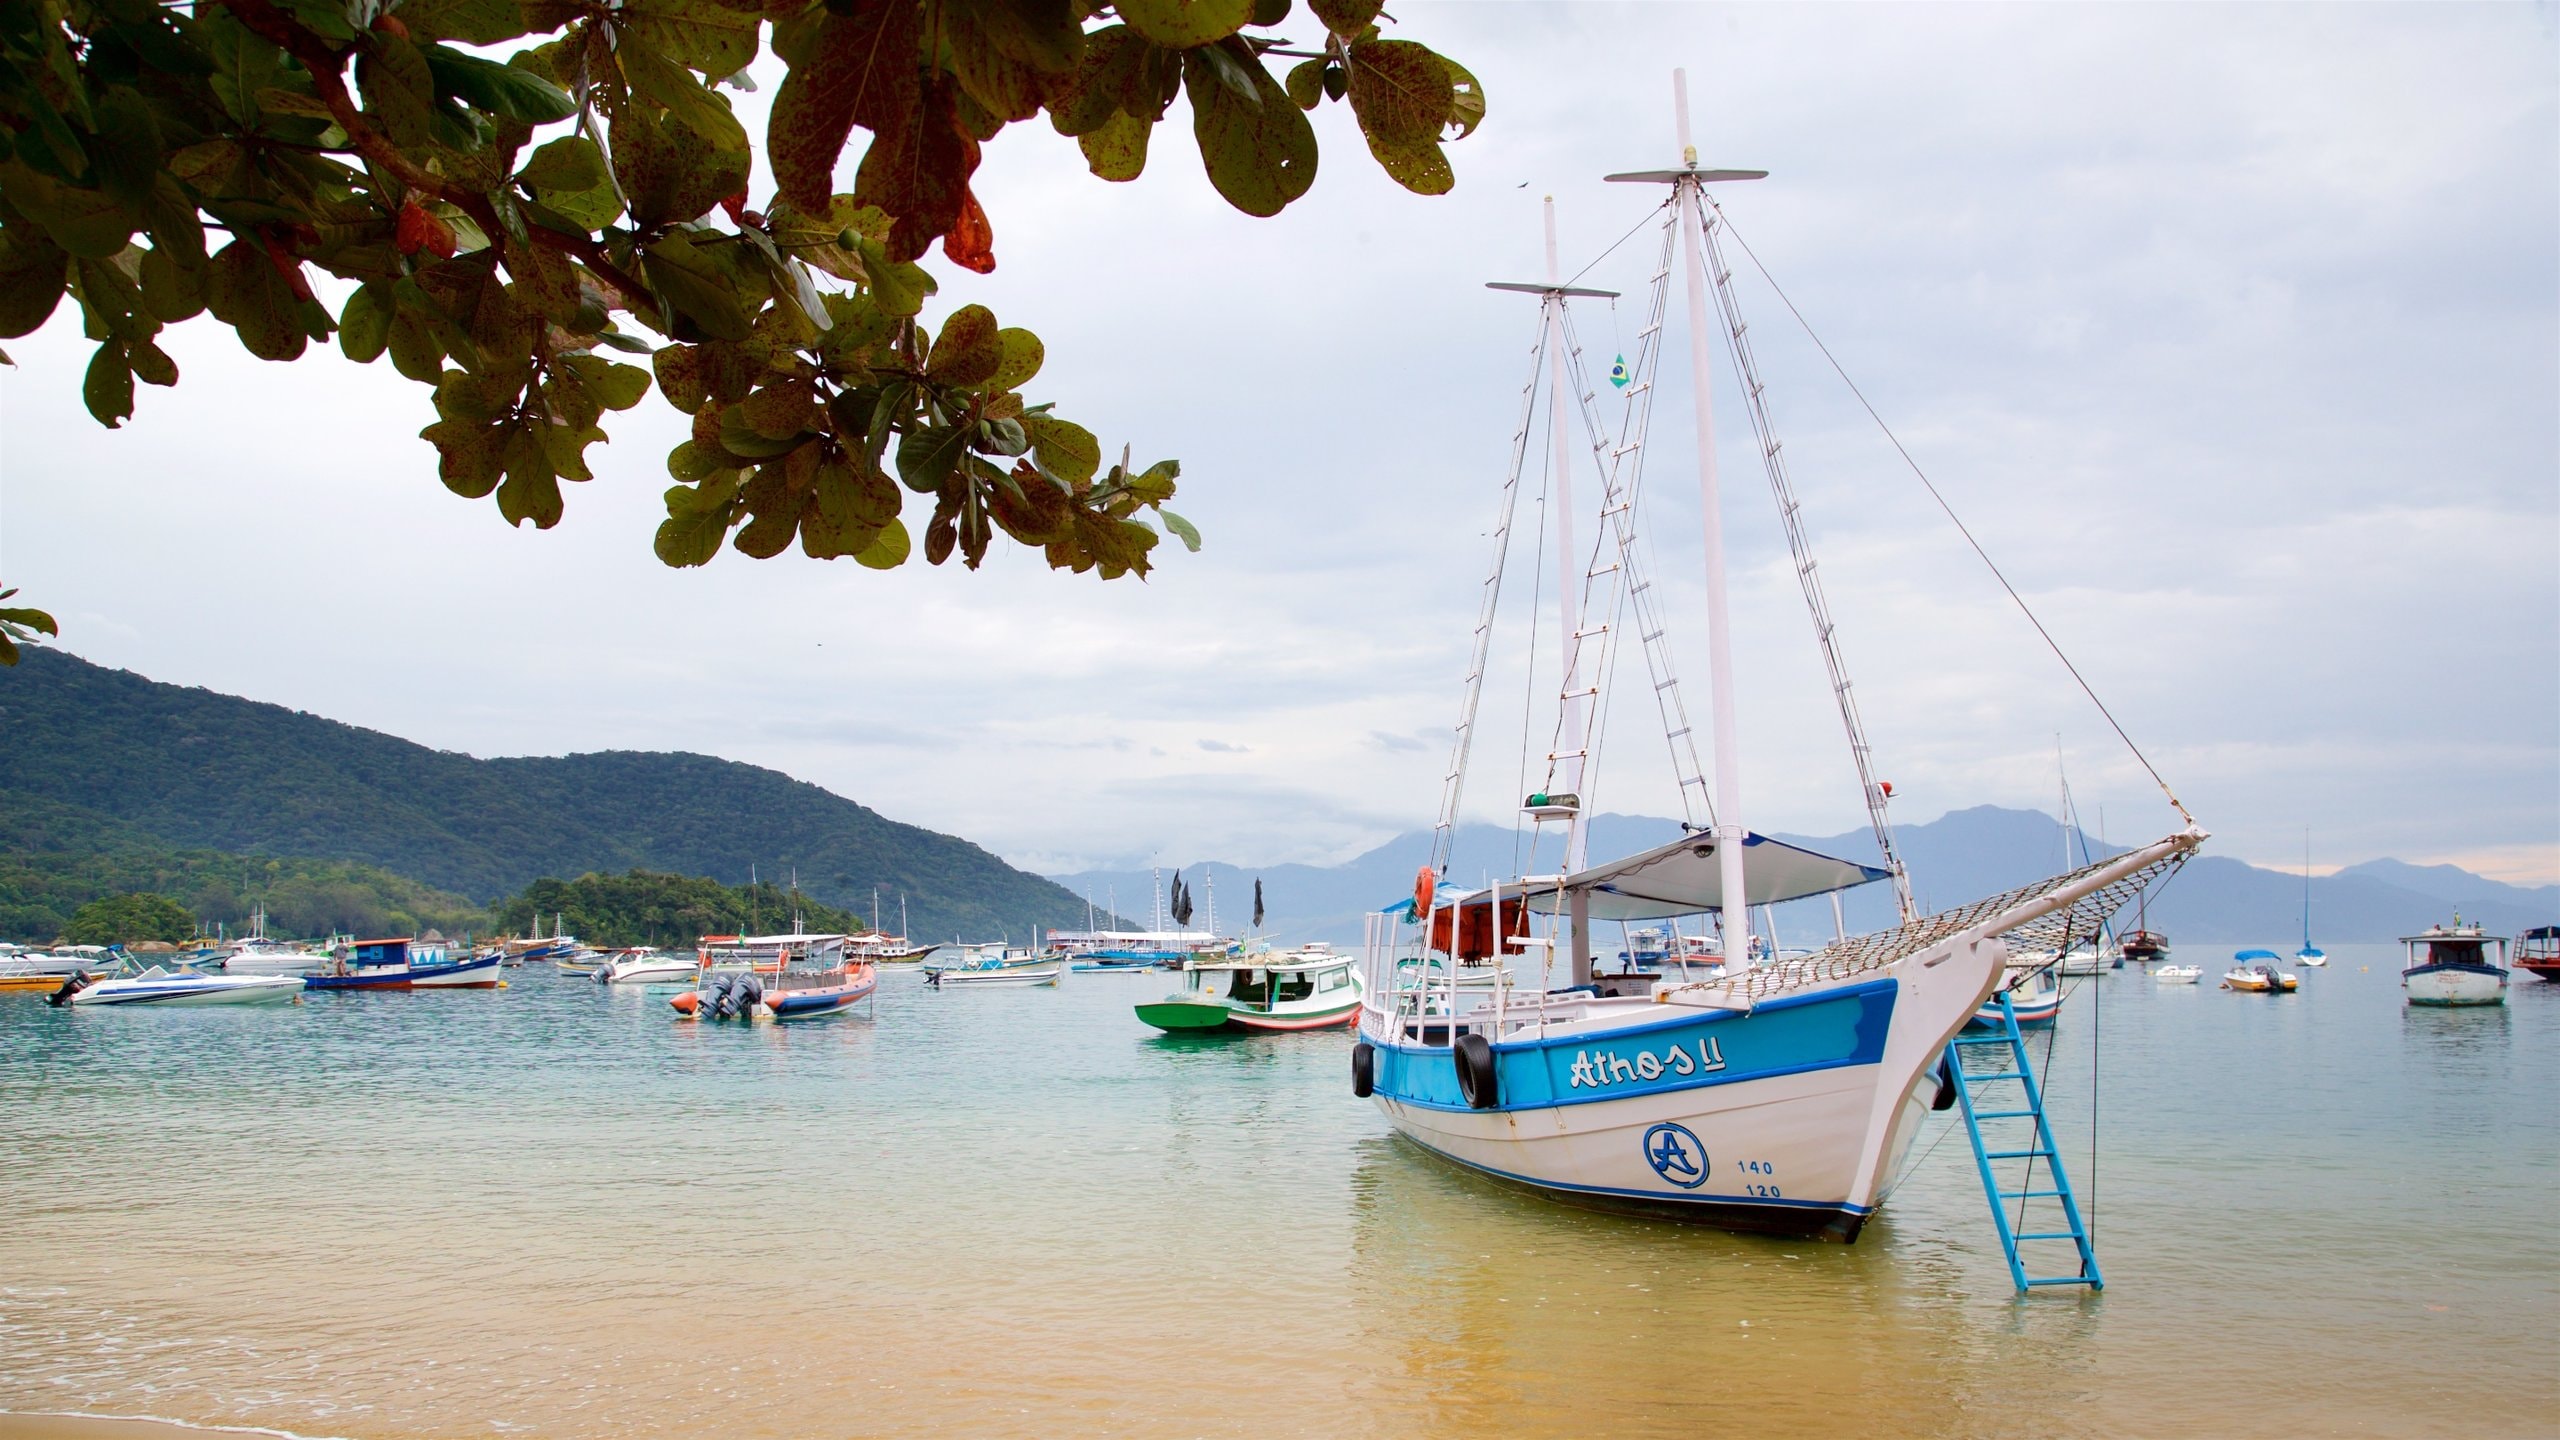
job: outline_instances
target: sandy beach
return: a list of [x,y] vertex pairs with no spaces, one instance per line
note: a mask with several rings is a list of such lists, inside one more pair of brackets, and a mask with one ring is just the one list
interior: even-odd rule
[[290,1432],[259,1428],[197,1426],[162,1420],[69,1415],[0,1412],[0,1440],[163,1440],[210,1435],[243,1435],[282,1436]]

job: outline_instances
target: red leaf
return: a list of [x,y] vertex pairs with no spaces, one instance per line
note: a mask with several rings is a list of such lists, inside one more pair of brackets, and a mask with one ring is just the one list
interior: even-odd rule
[[412,199],[404,202],[397,218],[395,229],[395,244],[402,254],[413,255],[424,249],[441,258],[449,258],[456,253],[457,241],[449,226]]
[[855,0],[846,14],[829,6],[776,96],[769,123],[768,150],[781,195],[806,213],[824,213],[834,191],[834,171],[853,126],[860,123],[878,138],[913,128],[919,100],[917,6],[912,0]]
[[980,274],[990,273],[997,266],[992,247],[992,227],[982,207],[971,192],[964,187],[960,212],[950,231],[944,236],[943,249],[947,257],[967,269]]
[[734,224],[743,225],[748,191],[742,190],[734,195],[725,197],[719,202],[721,207],[728,215]]
[[956,110],[957,89],[949,77],[937,74],[925,85],[919,106],[901,132],[876,132],[857,174],[856,197],[895,217],[886,248],[892,260],[911,261],[922,255],[934,238],[949,233],[960,220],[971,177],[979,161],[979,145],[960,124]]

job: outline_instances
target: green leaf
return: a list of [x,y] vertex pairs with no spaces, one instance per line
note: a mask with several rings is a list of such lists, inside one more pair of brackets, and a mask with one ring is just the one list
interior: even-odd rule
[[1314,111],[1323,99],[1323,73],[1329,62],[1321,57],[1304,61],[1290,69],[1284,81],[1284,88],[1291,101],[1306,111]]
[[901,520],[892,517],[883,527],[870,546],[855,555],[858,564],[877,570],[893,569],[904,563],[911,553],[912,541]]
[[1486,102],[1481,82],[1456,62],[1443,56],[1439,59],[1448,72],[1452,83],[1452,104],[1447,123],[1457,129],[1457,133],[1447,139],[1462,139],[1473,133],[1486,114]]
[[1091,174],[1109,181],[1123,182],[1136,179],[1143,172],[1153,123],[1124,113],[1115,113],[1096,129],[1077,137]]
[[755,7],[701,3],[697,0],[626,0],[617,13],[624,45],[636,40],[716,81],[746,69],[756,56],[762,20]]
[[683,236],[671,233],[661,237],[642,253],[643,273],[650,284],[676,309],[692,319],[704,333],[721,340],[744,341],[751,332],[751,320],[738,295],[734,279],[706,257]]
[[1121,19],[1140,36],[1157,45],[1173,49],[1189,49],[1210,44],[1235,33],[1252,21],[1255,0],[1121,0],[1114,6]]
[[744,459],[763,459],[785,455],[807,443],[805,431],[778,437],[767,435],[755,429],[743,412],[743,406],[731,406],[720,415],[718,436],[721,447],[731,455]]
[[1156,512],[1170,532],[1183,541],[1188,551],[1196,554],[1201,548],[1201,538],[1196,528],[1184,518],[1159,506]]
[[602,154],[593,141],[581,134],[557,138],[537,148],[517,173],[517,180],[538,193],[587,191],[604,185],[609,175]]
[[692,73],[641,45],[625,45],[615,55],[632,90],[666,110],[670,116],[714,148],[734,153],[750,149],[746,132],[725,99],[696,79]]
[[17,162],[0,163],[0,191],[22,213],[42,227],[58,247],[80,258],[104,260],[123,252],[137,226],[138,217],[110,195],[59,183]]
[[578,377],[592,396],[606,409],[617,411],[629,409],[644,397],[651,383],[650,372],[641,368],[587,355],[569,357],[565,362],[566,368]]
[[699,143],[681,125],[663,121],[643,107],[625,106],[612,120],[610,131],[612,165],[635,222],[644,230],[696,219],[711,210],[720,200],[748,188],[752,158],[746,150],[725,151]]
[[1018,327],[1006,327],[999,332],[1003,350],[1001,363],[982,388],[990,392],[1016,391],[1039,372],[1045,357],[1045,347],[1034,332]]
[[678,444],[669,454],[667,467],[672,478],[689,483],[698,483],[729,466],[730,457],[691,440]]
[[128,359],[135,377],[149,384],[163,388],[175,386],[180,376],[175,361],[150,340],[128,342]]
[[543,124],[566,119],[578,113],[577,103],[557,86],[528,69],[502,64],[437,44],[421,46],[439,96],[457,99],[495,116],[530,124]]
[[475,45],[495,45],[528,33],[525,11],[515,0],[405,0],[396,12],[415,38],[423,40],[456,40]]
[[922,493],[935,493],[955,474],[966,448],[967,432],[956,426],[919,425],[902,434],[897,449],[896,462],[900,477],[909,489]]
[[125,345],[119,340],[100,345],[88,367],[83,385],[83,401],[93,418],[108,429],[118,428],[133,412],[133,375],[127,363]]
[[1043,471],[1058,479],[1078,484],[1091,480],[1100,466],[1100,445],[1097,437],[1080,425],[1047,415],[1024,416],[1021,423],[1032,444],[1034,459]]
[[28,335],[41,326],[58,305],[69,279],[69,256],[40,229],[23,222],[0,222],[0,339]]
[[1425,140],[1409,146],[1392,147],[1373,137],[1366,137],[1372,154],[1389,176],[1414,193],[1430,195],[1445,194],[1454,187],[1454,174],[1439,143]]
[[1331,33],[1348,41],[1359,38],[1376,20],[1382,8],[1382,0],[1309,0],[1309,8]]
[[140,210],[150,198],[163,164],[162,137],[150,104],[132,89],[116,86],[108,89],[93,105],[96,129],[88,148],[101,188],[131,209]]
[[501,515],[516,527],[530,518],[539,530],[553,527],[565,512],[555,466],[534,425],[519,425],[510,432],[503,451],[505,479],[496,492]]
[[910,318],[920,312],[924,299],[938,288],[928,273],[915,263],[891,260],[882,244],[872,237],[848,231],[876,303],[888,315]]
[[1196,55],[1185,56],[1185,87],[1193,106],[1195,136],[1213,186],[1241,211],[1263,217],[1275,215],[1311,187],[1317,168],[1317,143],[1305,114],[1287,99],[1278,82],[1255,59],[1250,68],[1264,99],[1259,105],[1245,103]]
[[[191,262],[180,258],[168,247],[156,245],[142,256],[139,267],[139,279],[144,301],[153,315],[165,324],[174,324],[193,317],[204,309],[209,267],[201,257]],[[0,327],[0,336],[9,333]]]
[[491,426],[465,420],[445,419],[422,429],[421,436],[435,445],[439,452],[439,477],[450,491],[467,499],[486,498],[501,478],[508,429],[503,425]]
[[358,363],[369,363],[381,355],[388,342],[390,328],[396,309],[390,285],[374,282],[360,287],[349,297],[340,317],[339,344],[345,357]]
[[1376,144],[1403,151],[1437,139],[1451,119],[1455,102],[1453,79],[1445,61],[1422,44],[1401,40],[1366,40],[1350,46],[1349,99],[1363,132]]
[[933,344],[926,367],[927,378],[945,385],[966,388],[979,387],[998,373],[1005,360],[1006,348],[993,314],[983,306],[971,304],[949,315]]
[[235,241],[212,258],[209,280],[208,303],[216,317],[234,328],[245,348],[261,359],[280,361],[298,358],[306,347],[308,336],[296,296],[263,251],[247,242]]
[[706,565],[718,552],[736,515],[736,479],[705,486],[700,491],[688,486],[671,487],[664,496],[670,516],[656,531],[653,549],[663,563],[676,568]]
[[367,106],[384,134],[396,145],[409,149],[427,143],[434,117],[436,77],[425,54],[409,42],[391,36],[376,35],[358,61],[357,75]]

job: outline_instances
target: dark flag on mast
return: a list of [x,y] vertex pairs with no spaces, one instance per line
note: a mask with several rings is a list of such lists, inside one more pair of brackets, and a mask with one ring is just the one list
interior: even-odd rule
[[1265,914],[1261,881],[1257,878],[1255,882],[1252,922],[1252,926],[1258,931],[1264,923]]
[[1169,905],[1169,913],[1177,925],[1188,927],[1194,912],[1188,889],[1178,870],[1172,883]]

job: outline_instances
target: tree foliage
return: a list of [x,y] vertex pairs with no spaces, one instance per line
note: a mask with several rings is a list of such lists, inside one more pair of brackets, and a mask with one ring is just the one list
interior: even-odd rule
[[122,893],[93,900],[76,910],[64,932],[69,943],[99,945],[152,941],[182,942],[195,935],[196,923],[192,914],[184,905],[157,893]]
[[635,869],[620,875],[588,874],[571,881],[543,878],[497,908],[494,919],[503,931],[529,935],[538,924],[546,933],[556,924],[589,945],[615,948],[642,945],[689,948],[706,935],[780,933],[797,923],[811,933],[851,933],[866,928],[859,916],[768,882],[729,887],[715,880]]
[[[1177,465],[1104,465],[1096,436],[1023,393],[1045,360],[1040,340],[972,303],[929,328],[920,317],[937,284],[916,262],[934,245],[965,271],[993,270],[996,225],[971,188],[984,146],[1009,125],[1044,116],[1109,181],[1140,174],[1157,125],[1183,96],[1209,182],[1239,210],[1270,216],[1308,191],[1318,164],[1310,110],[1345,102],[1376,162],[1411,191],[1440,194],[1453,183],[1443,146],[1482,119],[1482,89],[1464,69],[1416,42],[1382,37],[1375,0],[1310,0],[1311,49],[1281,39],[1287,0],[356,0],[0,0],[0,339],[31,333],[69,296],[96,348],[81,387],[88,410],[111,429],[135,413],[136,387],[177,383],[162,330],[207,313],[260,359],[290,361],[323,342],[431,388],[441,479],[516,524],[555,525],[609,414],[633,407],[652,386],[694,423],[673,453],[656,553],[669,565],[704,565],[723,547],[897,566],[913,553],[978,566],[998,531],[1076,573],[1145,574],[1162,525],[1195,549],[1199,537],[1171,511]],[[767,47],[787,66],[766,131],[767,200],[754,204],[752,143],[726,95]],[[848,191],[839,182],[856,131],[866,132]]]

